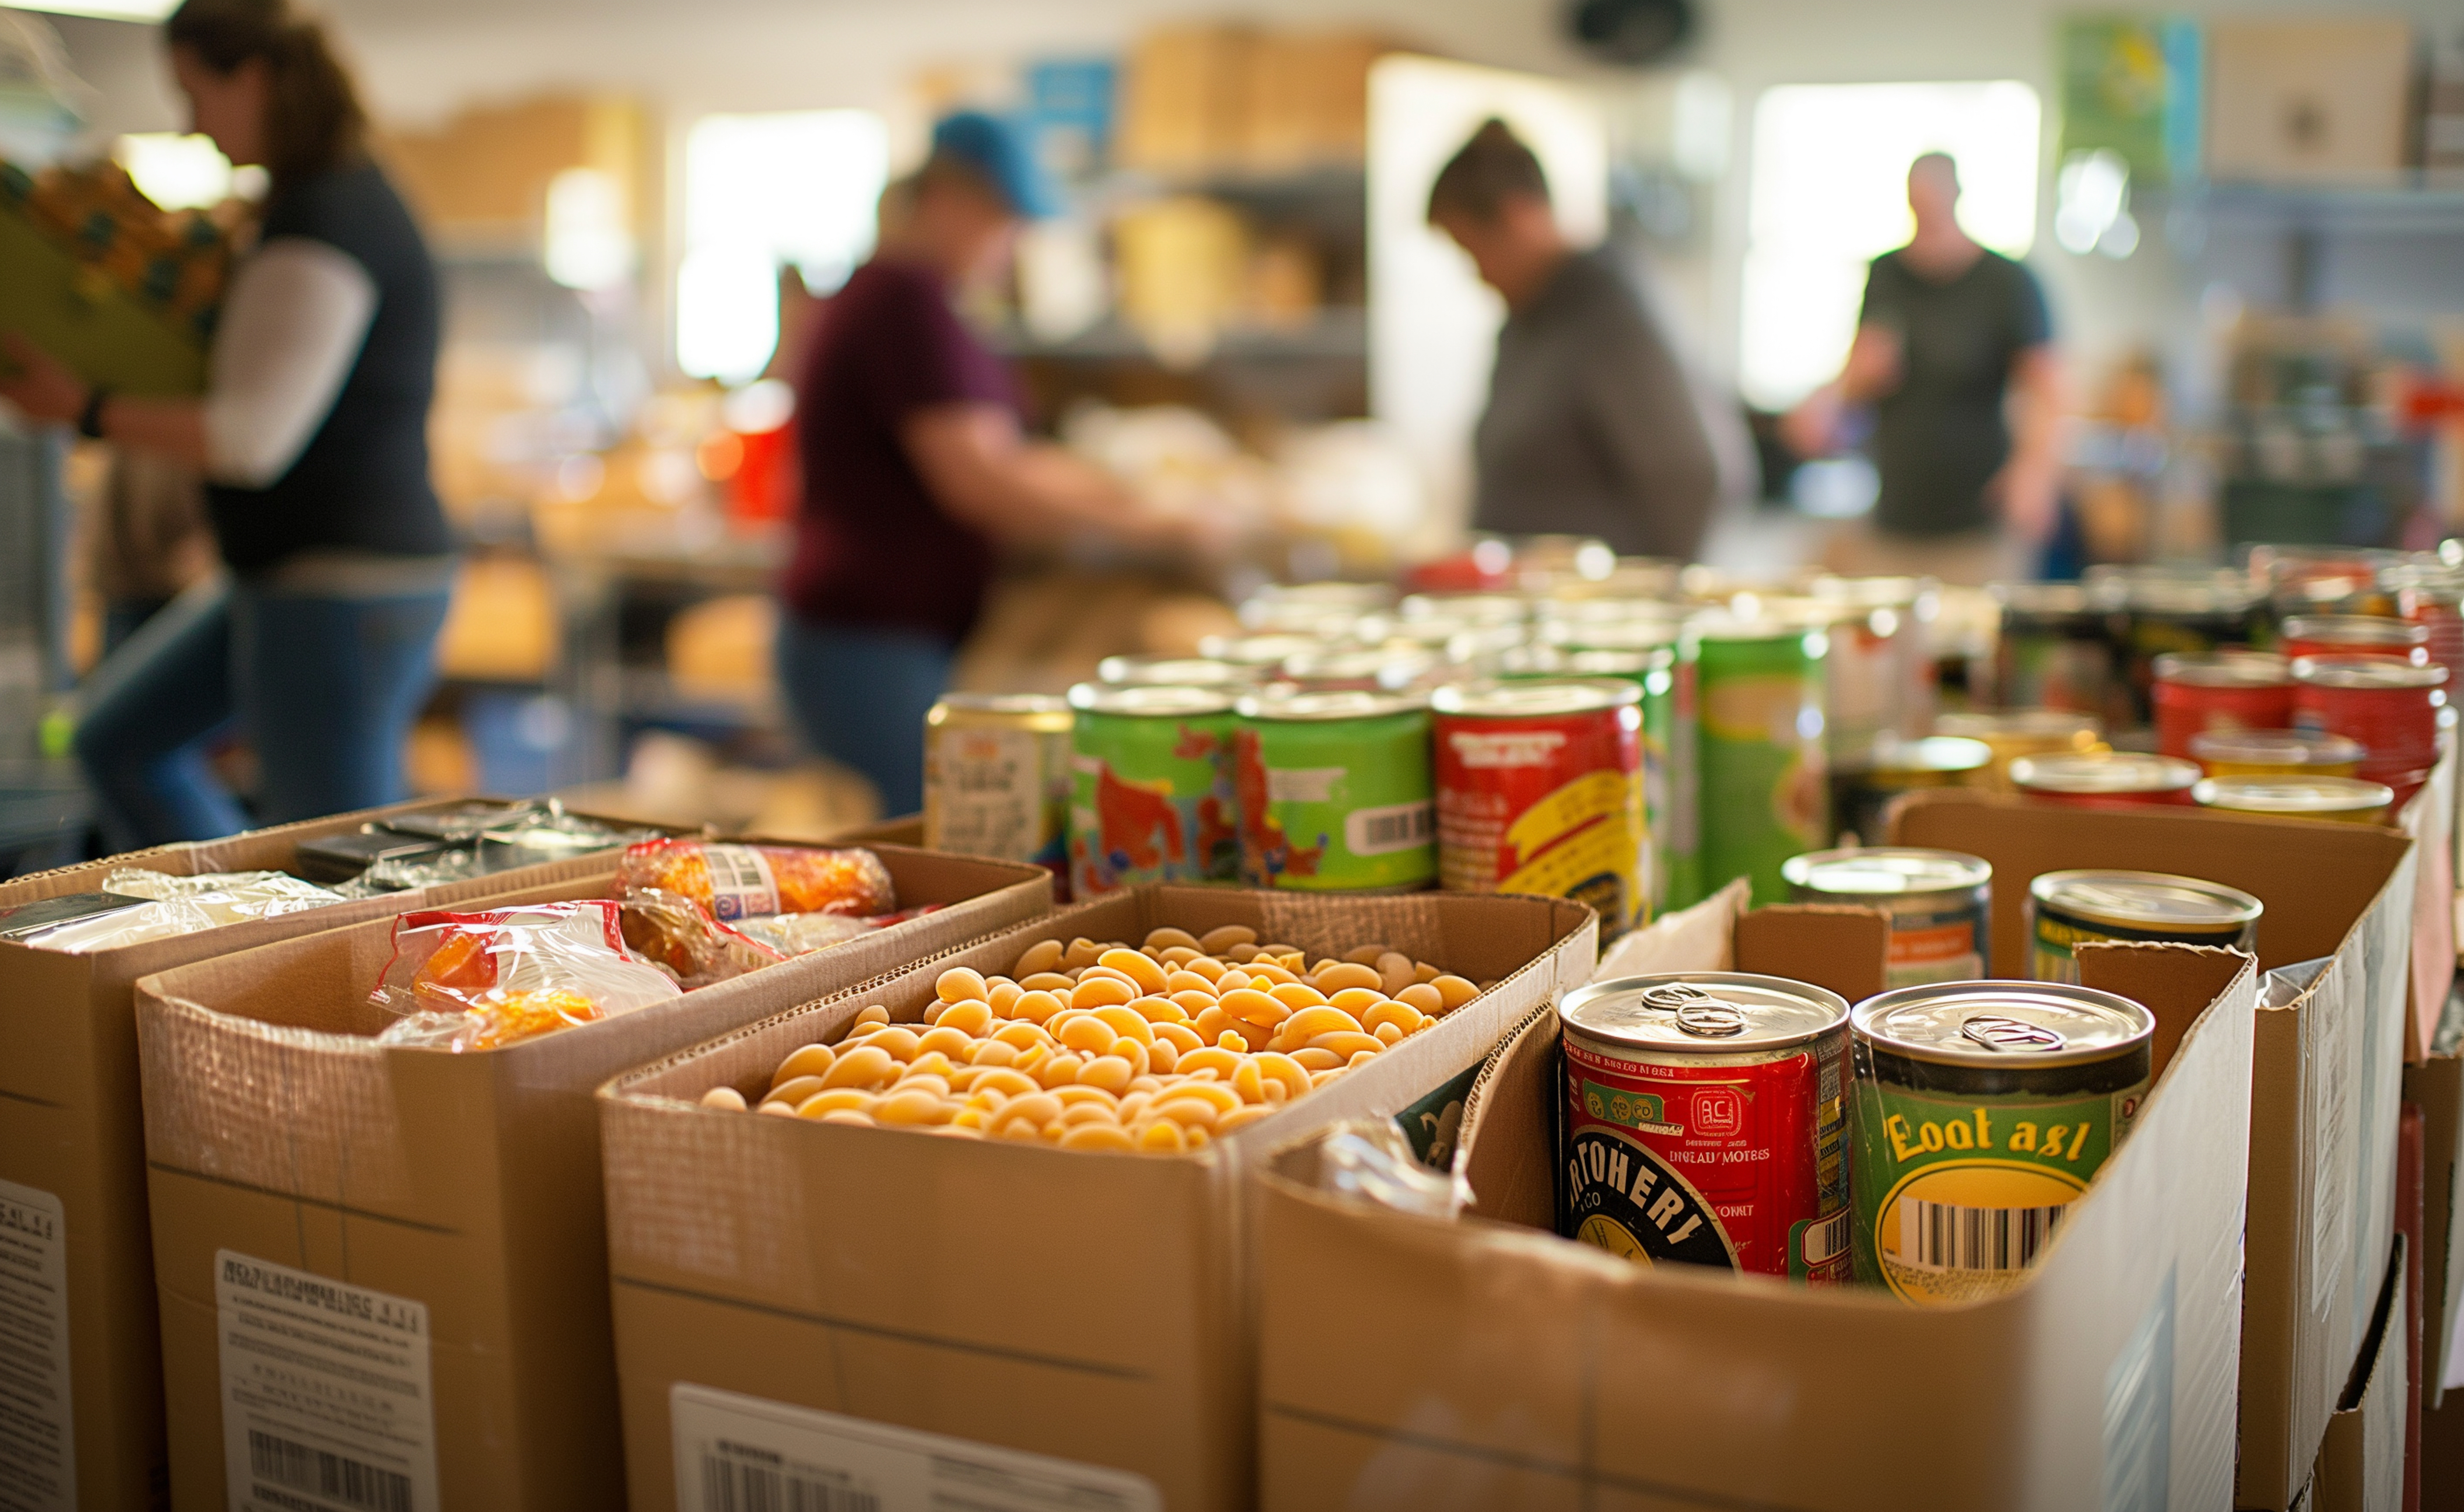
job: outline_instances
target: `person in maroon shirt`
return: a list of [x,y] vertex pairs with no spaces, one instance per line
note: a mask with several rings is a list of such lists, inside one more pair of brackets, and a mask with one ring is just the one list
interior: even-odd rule
[[947,686],[956,650],[976,624],[995,571],[999,542],[1088,530],[1162,543],[1176,534],[1110,475],[1058,448],[1025,439],[1009,373],[951,308],[954,290],[1001,269],[1023,219],[1051,212],[1054,195],[1019,138],[995,118],[962,112],[937,123],[928,162],[890,195],[903,209],[885,224],[880,248],[822,308],[798,381],[797,422],[803,485],[793,559],[784,579],[777,664],[786,705],[806,743],[868,776],[891,815],[920,808],[924,718]]

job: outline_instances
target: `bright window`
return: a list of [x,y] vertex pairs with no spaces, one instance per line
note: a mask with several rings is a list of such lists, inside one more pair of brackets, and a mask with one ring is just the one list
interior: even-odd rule
[[759,375],[778,342],[776,282],[779,268],[793,263],[816,293],[835,289],[873,246],[877,202],[888,172],[888,135],[881,118],[869,112],[847,110],[704,117],[690,128],[685,150],[685,252],[677,276],[677,360],[685,372],[736,383]]
[[1907,167],[1922,152],[1947,151],[1957,160],[1963,187],[1959,222],[1982,245],[2015,257],[2027,252],[2035,230],[2040,108],[2036,93],[2023,82],[1783,85],[1765,92],[1755,107],[1750,166],[1748,248],[1743,275],[1740,379],[1748,400],[1763,408],[1783,409],[1836,374],[1853,337],[1867,262],[1906,240],[1913,228],[1904,194]]

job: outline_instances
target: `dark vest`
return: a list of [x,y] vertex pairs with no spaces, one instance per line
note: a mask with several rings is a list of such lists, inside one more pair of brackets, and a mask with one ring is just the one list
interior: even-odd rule
[[377,166],[363,164],[318,174],[280,192],[267,207],[261,238],[302,237],[331,245],[358,262],[375,285],[378,301],[363,343],[326,418],[288,471],[265,489],[209,486],[207,498],[223,558],[235,572],[262,571],[307,548],[334,548],[405,556],[434,556],[451,550],[451,536],[429,480],[427,431],[440,337],[440,301],[435,272],[412,216]]

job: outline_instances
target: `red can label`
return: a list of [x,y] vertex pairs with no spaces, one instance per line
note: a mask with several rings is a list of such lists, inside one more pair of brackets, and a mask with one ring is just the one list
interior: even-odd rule
[[1522,892],[1570,898],[1593,906],[1610,932],[1638,923],[1648,862],[1643,808],[1639,709],[1623,706],[1580,713],[1511,718],[1439,714],[1435,721],[1437,816],[1441,883],[1448,890]]
[[2289,681],[2278,684],[2219,686],[2158,681],[2151,693],[2160,754],[2189,758],[2190,738],[2199,734],[2284,729],[2290,722],[2294,705],[2294,685]]
[[1748,1064],[1706,1064],[1690,1058],[1645,1061],[1599,1054],[1568,1036],[1563,1044],[1568,1101],[1561,1233],[1644,1264],[1691,1263],[1841,1285],[1851,1281],[1850,1211],[1843,1135],[1848,1038],[1844,1028],[1789,1053]]

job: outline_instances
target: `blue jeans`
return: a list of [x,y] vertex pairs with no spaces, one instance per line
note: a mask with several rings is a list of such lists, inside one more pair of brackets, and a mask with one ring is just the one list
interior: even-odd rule
[[956,653],[947,642],[922,631],[812,625],[782,609],[776,650],[778,676],[792,721],[809,748],[863,773],[878,790],[887,816],[908,815],[921,809],[925,718],[947,686]]
[[[118,848],[214,838],[258,823],[280,823],[397,801],[405,796],[400,761],[405,739],[433,682],[432,650],[450,598],[443,591],[368,598],[327,596],[219,581],[191,589],[147,622],[101,664],[87,681],[75,744],[77,755],[97,793],[107,840]],[[261,776],[253,818],[214,777],[205,758],[213,744],[235,731],[251,738]]]

